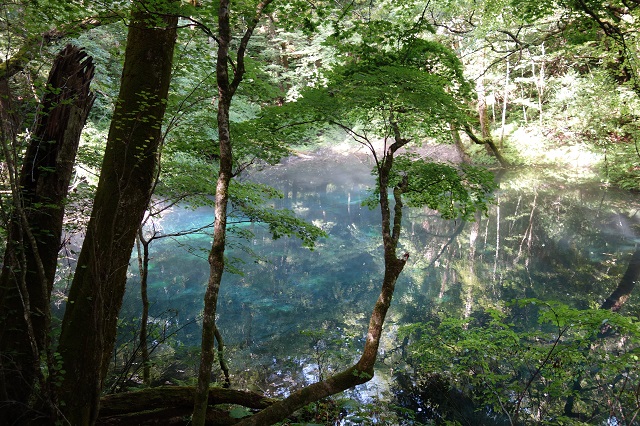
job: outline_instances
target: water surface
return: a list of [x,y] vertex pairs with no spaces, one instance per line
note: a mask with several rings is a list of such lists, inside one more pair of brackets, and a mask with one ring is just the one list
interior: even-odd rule
[[[225,273],[218,303],[218,326],[224,337],[233,380],[241,387],[250,384],[273,394],[285,394],[290,390],[353,362],[359,355],[370,313],[379,291],[383,269],[379,211],[360,206],[374,180],[365,160],[336,154],[294,159],[251,176],[284,192],[285,198],[274,201],[274,207],[293,209],[298,216],[324,229],[330,235],[318,243],[313,251],[302,248],[299,241],[287,237],[275,241],[261,224],[237,224],[238,229],[252,230],[254,236],[248,240],[231,236],[227,256],[243,275]],[[472,223],[440,219],[437,213],[428,209],[406,209],[400,250],[410,252],[410,259],[398,282],[385,328],[377,377],[369,389],[383,395],[394,372],[407,368],[402,359],[402,344],[394,334],[401,325],[424,321],[436,313],[465,317],[487,307],[500,306],[504,301],[527,297],[562,301],[581,308],[596,307],[615,289],[639,240],[633,229],[640,203],[638,196],[604,187],[597,183],[559,177],[559,171],[539,169],[510,171],[500,177],[500,187],[487,215],[478,214]],[[170,340],[173,349],[163,345],[155,352],[176,357],[195,369],[200,336],[199,319],[208,273],[206,257],[212,239],[207,234],[154,241],[151,247],[150,288],[151,313],[156,323],[170,331],[182,327]],[[157,224],[167,233],[206,224],[212,221],[212,210],[175,208]],[[132,267],[123,312],[122,343],[136,326],[140,304],[137,270]],[[626,314],[639,315],[638,297],[634,294],[624,307]]]

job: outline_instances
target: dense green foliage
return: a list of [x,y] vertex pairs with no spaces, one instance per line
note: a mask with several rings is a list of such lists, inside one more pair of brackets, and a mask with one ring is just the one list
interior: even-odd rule
[[[488,410],[488,415],[503,418],[507,424],[597,424],[615,418],[632,425],[637,415],[637,369],[640,346],[640,330],[638,320],[603,310],[578,310],[556,302],[524,299],[507,305],[501,310],[491,308],[468,319],[440,318],[433,322],[405,327],[404,332],[411,339],[410,348],[412,361],[420,370],[421,380],[433,380],[433,375],[443,379],[448,389],[455,389],[472,399],[479,411]],[[444,416],[460,420],[459,414],[450,409],[456,404],[449,400],[449,405],[441,402]],[[571,408],[567,409],[567,401],[571,401]],[[431,404],[438,403],[435,397]]]
[[492,197],[491,193],[496,187],[492,175],[486,169],[465,165],[457,169],[446,164],[425,161],[414,156],[406,156],[397,158],[391,185],[397,185],[404,176],[409,176],[409,183],[405,195],[407,207],[420,207],[425,206],[438,212],[446,219],[452,219],[461,218],[465,220],[473,220],[474,215],[478,212],[486,212]]

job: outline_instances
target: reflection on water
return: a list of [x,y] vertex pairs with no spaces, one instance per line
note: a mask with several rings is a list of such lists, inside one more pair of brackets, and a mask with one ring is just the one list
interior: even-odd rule
[[[291,208],[301,217],[323,228],[330,236],[320,241],[314,251],[303,249],[298,241],[286,238],[274,241],[260,224],[240,224],[253,232],[252,240],[231,239],[227,256],[244,274],[225,274],[218,305],[218,325],[227,344],[229,363],[237,383],[255,382],[261,389],[281,394],[300,384],[312,381],[352,362],[359,353],[369,315],[379,291],[382,269],[379,212],[360,205],[373,181],[369,165],[351,157],[296,159],[252,176],[279,189],[286,195],[273,206]],[[381,366],[375,383],[378,391],[385,391],[392,373],[403,369],[402,344],[394,336],[399,325],[426,320],[437,311],[464,318],[479,309],[499,305],[502,301],[527,297],[558,300],[580,307],[597,307],[614,290],[639,239],[633,227],[640,200],[627,192],[617,192],[594,184],[561,182],[546,170],[511,172],[502,176],[495,204],[490,206],[488,216],[476,215],[476,222],[445,221],[429,209],[407,209],[400,249],[412,255],[398,282],[381,349]],[[151,247],[150,288],[151,316],[159,318],[172,309],[172,328],[196,321],[180,330],[173,339],[186,347],[199,345],[200,332],[198,323],[208,272],[206,254],[211,242],[207,234],[155,241]],[[207,209],[190,210],[177,208],[160,220],[165,233],[209,223],[213,213]],[[122,317],[135,319],[140,306],[136,268],[132,268]],[[638,298],[634,295],[623,308],[628,312],[638,315]],[[246,243],[256,256],[238,247]]]

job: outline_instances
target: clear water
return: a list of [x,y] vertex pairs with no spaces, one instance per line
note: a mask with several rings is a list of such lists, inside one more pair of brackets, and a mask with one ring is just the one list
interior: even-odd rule
[[[311,251],[302,248],[300,242],[289,238],[273,240],[266,229],[258,224],[239,224],[252,230],[256,236],[248,241],[231,237],[227,254],[244,275],[225,274],[218,302],[218,324],[227,345],[227,358],[236,384],[240,387],[250,384],[268,392],[280,395],[354,361],[359,354],[369,316],[379,290],[382,273],[379,211],[360,206],[373,181],[367,161],[336,155],[292,160],[251,176],[284,192],[286,198],[273,201],[276,208],[291,208],[301,217],[321,227],[330,234]],[[616,287],[638,240],[631,217],[638,218],[639,196],[604,188],[596,183],[566,179],[559,171],[543,170],[513,171],[500,177],[500,189],[486,216],[478,214],[475,222],[445,221],[429,209],[406,209],[400,249],[410,253],[410,261],[400,277],[385,327],[377,379],[360,393],[388,391],[391,372],[403,369],[401,343],[394,336],[399,325],[426,320],[437,311],[461,317],[515,298],[534,297],[564,301],[578,307],[597,307]],[[197,235],[175,239],[161,239],[151,244],[150,287],[151,314],[157,324],[172,330],[182,327],[170,340],[173,349],[163,348],[189,365],[196,366],[200,335],[199,320],[208,273],[207,257],[211,236]],[[207,209],[176,208],[158,222],[166,233],[210,223],[213,213]],[[121,342],[129,338],[139,316],[140,296],[136,263],[132,261],[127,295],[123,308]],[[639,315],[638,297],[634,295],[625,306],[625,312]],[[249,255],[240,245],[248,246],[256,256]]]

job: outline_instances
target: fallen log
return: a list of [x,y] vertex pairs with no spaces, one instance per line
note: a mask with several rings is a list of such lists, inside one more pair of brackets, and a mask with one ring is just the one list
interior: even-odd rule
[[[193,409],[195,388],[183,386],[162,386],[153,388],[147,388],[137,391],[107,395],[101,398],[101,405],[97,424],[102,426],[113,425],[150,425],[154,424],[171,425],[178,425],[187,424]],[[253,392],[219,388],[210,388],[208,402],[207,424],[218,425],[230,425],[236,423],[239,419],[231,417],[227,410],[211,407],[217,405],[224,404],[237,405],[251,409],[264,409],[277,400]]]

